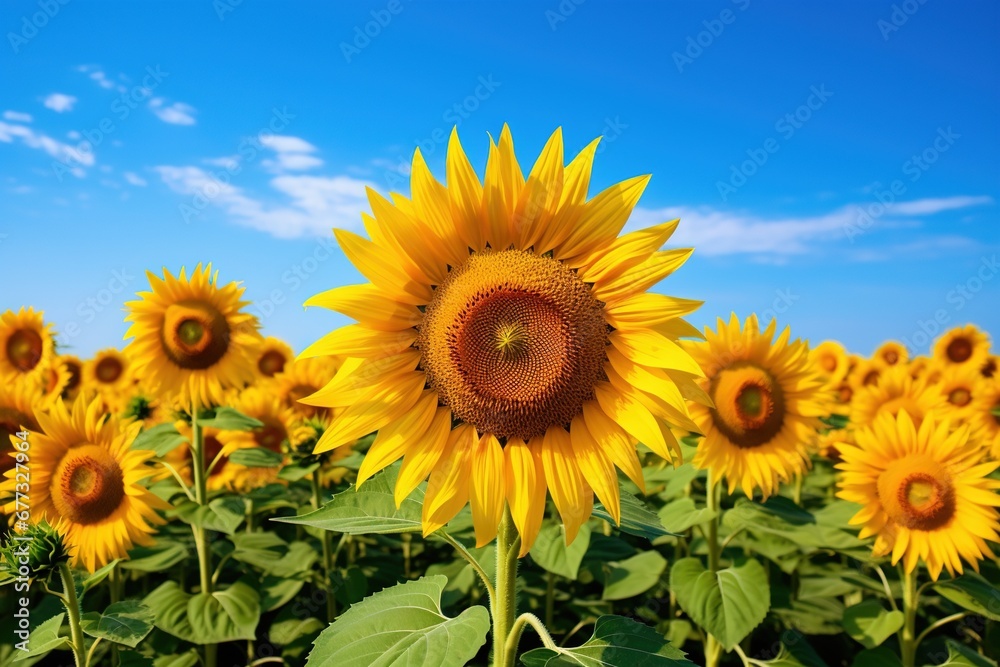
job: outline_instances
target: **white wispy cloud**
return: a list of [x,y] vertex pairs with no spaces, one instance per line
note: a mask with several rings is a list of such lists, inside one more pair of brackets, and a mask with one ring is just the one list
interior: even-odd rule
[[270,171],[277,173],[309,170],[323,165],[323,160],[313,155],[318,149],[312,144],[305,140],[298,137],[283,135],[275,135],[273,136],[263,136],[259,138],[261,144],[275,152],[275,157],[263,160],[262,165]]
[[155,115],[163,121],[170,124],[183,125],[193,125],[197,122],[194,117],[196,110],[193,106],[180,102],[169,104],[161,97],[150,99],[148,105]]
[[657,209],[635,208],[626,229],[638,229],[680,217],[681,223],[671,241],[671,245],[694,246],[702,256],[715,256],[744,254],[775,258],[803,254],[817,249],[822,242],[847,241],[875,226],[919,225],[918,221],[901,217],[927,216],[945,211],[992,203],[993,199],[986,196],[957,196],[948,198],[924,199],[893,203],[869,223],[863,218],[863,207],[868,208],[872,202],[848,205],[825,214],[810,216],[766,217],[749,213],[725,211],[706,206],[696,207],[680,206]]
[[73,107],[78,100],[75,96],[59,93],[52,93],[43,100],[43,105],[48,108],[58,113],[71,112]]
[[66,167],[70,172],[79,177],[84,175],[83,166],[93,166],[95,159],[92,152],[82,152],[70,145],[60,142],[45,134],[35,131],[27,126],[8,123],[0,121],[0,142],[7,143],[13,143],[15,139],[30,148],[43,151]]
[[305,140],[298,137],[283,135],[273,135],[271,136],[261,136],[259,140],[261,144],[279,153],[312,153],[318,150],[314,145]]
[[216,208],[237,224],[268,233],[279,238],[294,238],[329,234],[332,227],[355,228],[360,226],[360,211],[368,209],[365,187],[373,184],[344,176],[322,176],[284,175],[273,178],[269,184],[282,201],[274,204],[248,194],[241,188],[224,183],[202,168],[194,166],[159,166],[154,168],[166,185],[176,192],[191,198],[189,202],[182,202],[182,214],[197,216],[199,211],[209,206]]
[[12,122],[29,123],[33,121],[33,117],[29,114],[11,110],[3,111],[3,118]]
[[124,179],[130,184],[134,186],[140,187],[144,187],[147,185],[147,181],[139,176],[133,172],[127,172],[122,173]]

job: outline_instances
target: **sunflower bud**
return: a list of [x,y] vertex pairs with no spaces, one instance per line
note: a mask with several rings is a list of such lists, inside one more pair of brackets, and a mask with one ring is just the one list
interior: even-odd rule
[[61,535],[45,521],[29,526],[23,533],[9,532],[0,548],[0,570],[6,578],[37,578],[46,579],[63,562],[69,559],[70,555]]

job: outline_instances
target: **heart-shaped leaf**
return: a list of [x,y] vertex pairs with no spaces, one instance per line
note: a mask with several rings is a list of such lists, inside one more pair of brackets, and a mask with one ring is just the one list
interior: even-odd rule
[[848,635],[869,649],[876,648],[903,626],[904,616],[902,612],[885,610],[879,601],[873,599],[869,599],[845,609],[843,617],[843,626]]
[[233,408],[226,406],[214,409],[214,415],[206,419],[199,419],[199,425],[202,427],[213,428],[221,430],[247,431],[264,426],[262,422],[258,420],[243,414]]
[[253,467],[272,468],[281,466],[284,458],[280,453],[261,447],[249,447],[233,451],[229,456],[229,462],[248,467]]
[[238,581],[225,590],[208,594],[202,593],[191,595],[181,589],[177,582],[170,581],[163,584],[149,594],[143,601],[146,606],[156,610],[155,626],[165,632],[195,644],[210,644],[241,639],[255,639],[257,625],[260,615],[259,595],[253,587],[242,581]]
[[54,650],[61,649],[70,649],[71,645],[68,637],[59,634],[66,613],[60,613],[47,620],[31,630],[30,637],[27,642],[27,651],[17,650],[13,663],[44,655]]
[[683,497],[669,503],[660,510],[658,516],[665,529],[674,533],[682,533],[692,527],[707,522],[717,515],[717,512],[708,508],[697,508],[693,499],[689,497]]
[[134,439],[131,446],[132,450],[142,450],[154,452],[156,456],[161,458],[188,440],[179,433],[172,422],[168,422],[145,429]]
[[530,552],[532,558],[539,566],[547,571],[574,581],[578,575],[581,563],[590,543],[591,529],[587,524],[582,524],[575,540],[568,547],[565,543],[565,531],[562,524],[547,520],[540,531]]
[[521,662],[527,667],[694,667],[694,663],[687,660],[684,652],[671,645],[654,629],[627,618],[615,616],[602,616],[596,621],[593,636],[580,647],[555,649],[541,648],[529,651],[521,656]]
[[103,613],[91,612],[83,614],[81,621],[81,627],[84,633],[95,638],[101,638],[134,648],[153,628],[153,622],[155,615],[152,609],[137,600],[127,600],[110,605]]
[[996,621],[1000,621],[1000,589],[995,587],[979,574],[972,572],[967,572],[961,576],[950,580],[942,581],[934,585],[935,590],[948,600],[963,608]]
[[645,592],[657,584],[668,562],[657,551],[646,551],[630,558],[616,563],[612,563],[605,576],[605,585],[601,599],[608,600],[620,600],[635,596]]

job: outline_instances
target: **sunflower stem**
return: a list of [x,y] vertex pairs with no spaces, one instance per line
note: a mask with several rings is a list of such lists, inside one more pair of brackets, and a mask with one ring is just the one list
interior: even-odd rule
[[[328,623],[332,623],[337,615],[336,600],[333,593],[332,575],[337,554],[333,551],[331,531],[323,530],[321,535],[322,547],[322,566],[323,570],[322,579],[326,601]],[[317,510],[322,507],[322,490],[319,467],[311,473],[312,491],[312,507]]]
[[493,621],[493,666],[498,667],[506,667],[512,664],[516,653],[516,645],[508,657],[507,640],[514,625],[517,603],[516,595],[517,553],[520,544],[509,507],[505,504],[503,517],[498,530],[496,550],[496,573],[495,594],[491,601]]
[[59,569],[65,596],[64,602],[68,615],[68,621],[71,633],[71,645],[74,658],[77,667],[87,667],[89,663],[89,657],[86,651],[85,639],[81,628],[81,611],[72,571],[66,562],[59,563]]
[[[707,508],[713,515],[708,524],[706,539],[708,554],[708,570],[714,574],[720,569],[720,562],[721,548],[718,537],[719,531],[719,485],[711,470],[709,470],[707,482],[706,497]],[[716,667],[722,654],[722,647],[712,634],[706,630],[706,639],[704,647],[706,667]]]
[[[192,427],[192,466],[194,477],[195,502],[200,506],[205,506],[207,502],[207,477],[205,468],[203,435],[198,420],[198,411],[196,405],[192,405],[191,413]],[[210,595],[213,589],[212,582],[211,556],[204,527],[192,524],[192,530],[199,562],[200,585],[202,594]],[[217,652],[217,644],[205,644],[204,649],[204,667],[215,667]]]
[[919,596],[917,588],[915,570],[904,572],[903,601],[904,625],[900,632],[901,660],[903,667],[914,667],[918,641],[915,633],[916,617],[919,604]]

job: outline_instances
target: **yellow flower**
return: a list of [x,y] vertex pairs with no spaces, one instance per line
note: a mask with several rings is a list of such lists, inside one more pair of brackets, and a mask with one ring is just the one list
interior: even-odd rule
[[40,392],[31,391],[28,384],[0,381],[0,472],[4,472],[14,467],[14,459],[10,456],[15,451],[11,442],[11,438],[25,427],[32,435],[41,431],[35,416],[35,404],[41,402]]
[[47,363],[53,356],[53,341],[50,324],[45,324],[42,311],[22,307],[16,314],[12,309],[0,314],[0,382],[25,382],[37,385],[44,383],[42,377]]
[[289,346],[283,341],[274,337],[267,337],[263,341],[257,353],[256,365],[257,371],[262,378],[271,378],[283,372],[288,364],[294,359],[294,354]]
[[82,387],[84,391],[94,391],[102,397],[111,412],[119,412],[124,409],[130,396],[133,385],[133,377],[128,357],[115,348],[107,348],[96,353],[93,358],[85,363],[83,367]]
[[699,444],[693,463],[697,468],[708,469],[715,480],[726,479],[731,494],[738,486],[751,498],[755,489],[760,488],[765,498],[775,493],[781,482],[803,473],[808,465],[808,452],[817,438],[817,429],[823,426],[820,417],[829,414],[829,397],[810,359],[806,343],[798,340],[789,342],[790,330],[786,327],[775,341],[776,321],[772,320],[765,331],[761,332],[755,314],[748,317],[743,329],[734,313],[728,324],[719,319],[716,332],[706,328],[706,342],[684,343],[705,373],[705,388],[716,407],[693,406],[692,414],[705,437]]
[[296,360],[287,365],[284,372],[275,377],[275,393],[282,405],[291,409],[302,418],[326,420],[331,416],[331,410],[302,402],[301,399],[315,394],[332,380],[336,372],[336,366],[331,358],[315,357]]
[[853,397],[850,418],[852,428],[871,425],[879,414],[886,413],[894,416],[901,411],[906,411],[917,425],[930,414],[944,410],[947,406],[947,401],[938,388],[922,379],[913,380],[907,367],[897,366],[881,373],[878,384],[865,386],[858,390]]
[[988,478],[999,463],[981,463],[981,450],[968,439],[968,426],[952,430],[949,424],[928,416],[917,429],[908,412],[902,411],[896,416],[886,413],[879,415],[874,424],[856,431],[856,444],[843,443],[839,448],[843,462],[836,466],[844,472],[839,482],[839,498],[864,506],[849,523],[862,526],[859,538],[876,535],[874,556],[891,555],[892,565],[902,560],[907,572],[912,572],[920,560],[925,563],[933,579],[937,580],[943,568],[952,574],[963,572],[962,559],[978,570],[978,560],[993,555],[986,543],[1000,541],[997,507],[1000,503],[1000,481]]
[[[73,404],[72,411],[62,402],[56,402],[48,412],[39,413],[37,418],[43,433],[33,433],[30,437],[32,521],[48,520],[73,548],[73,562],[92,572],[116,558],[125,558],[133,545],[150,545],[158,524],[165,523],[154,510],[167,509],[169,505],[147,490],[140,482],[154,470],[145,464],[154,456],[152,452],[131,450],[131,445],[140,428],[139,423],[123,424],[115,416],[105,417],[100,401],[89,402],[81,396]],[[13,471],[8,471],[5,491],[11,491],[15,482]],[[10,502],[5,509],[9,514],[15,506]]]
[[997,356],[991,355],[987,357],[987,358],[980,369],[981,376],[985,378],[993,378],[996,374],[998,366],[998,360]]
[[896,341],[886,341],[875,351],[872,361],[878,366],[882,368],[889,368],[898,365],[905,365],[909,359],[909,353],[906,347],[902,344]]
[[847,378],[849,384],[855,394],[862,389],[866,387],[876,386],[879,382],[884,367],[872,360],[864,359],[859,359],[850,371]]
[[553,133],[526,179],[517,163],[509,130],[504,126],[497,145],[491,141],[484,182],[480,182],[453,131],[446,160],[447,187],[432,177],[419,151],[415,152],[411,174],[412,199],[393,194],[390,200],[369,190],[372,215],[362,215],[370,240],[340,229],[335,231],[343,251],[370,283],[331,290],[306,302],[342,313],[359,322],[331,332],[299,357],[332,356],[342,365],[330,384],[303,402],[340,410],[317,446],[317,453],[352,444],[360,436],[379,430],[359,472],[359,484],[392,462],[404,458],[396,487],[397,504],[429,475],[422,525],[426,534],[438,529],[470,501],[478,544],[493,540],[508,502],[526,554],[538,532],[548,489],[564,522],[569,542],[589,517],[595,493],[617,522],[620,505],[616,465],[641,486],[642,478],[635,449],[637,438],[668,459],[678,447],[666,423],[690,425],[684,395],[701,396],[694,380],[701,372],[675,340],[697,332],[680,318],[701,304],[645,291],[685,263],[691,250],[660,250],[679,223],[673,221],[619,236],[649,177],[632,178],[586,200],[596,140],[564,167],[561,130]]
[[45,364],[41,379],[42,383],[41,390],[42,394],[40,404],[44,408],[49,406],[56,401],[61,401],[73,378],[69,365],[62,357],[56,356]]
[[256,318],[240,310],[248,304],[240,300],[244,290],[235,282],[219,288],[217,274],[212,274],[211,267],[198,265],[188,280],[184,268],[176,278],[166,269],[162,280],[151,272],[147,273],[153,291],[139,293],[140,300],[127,302],[129,313],[125,319],[131,323],[125,338],[133,338],[124,352],[133,360],[135,374],[159,394],[176,400],[183,409],[220,403],[227,387],[240,387],[254,380],[256,354],[260,341]]
[[943,365],[968,365],[976,369],[981,369],[988,359],[990,347],[990,340],[987,334],[973,325],[969,324],[962,327],[956,327],[945,333],[935,341],[932,352],[932,356]]
[[63,390],[61,395],[64,400],[71,401],[75,400],[81,388],[83,372],[83,362],[77,357],[73,355],[63,354],[56,357],[57,362],[63,364],[69,373],[69,380]]
[[968,422],[975,412],[975,399],[979,392],[979,387],[985,382],[977,369],[966,364],[964,365],[951,365],[944,367],[938,382],[934,385],[946,401],[946,415],[954,427]]
[[815,366],[817,374],[826,381],[827,385],[833,387],[838,386],[848,373],[849,361],[846,351],[838,341],[827,340],[810,350],[809,358]]
[[1000,379],[995,377],[990,379],[984,379],[976,389],[970,411],[969,422],[973,432],[973,437],[985,447],[993,459],[1000,461]]

